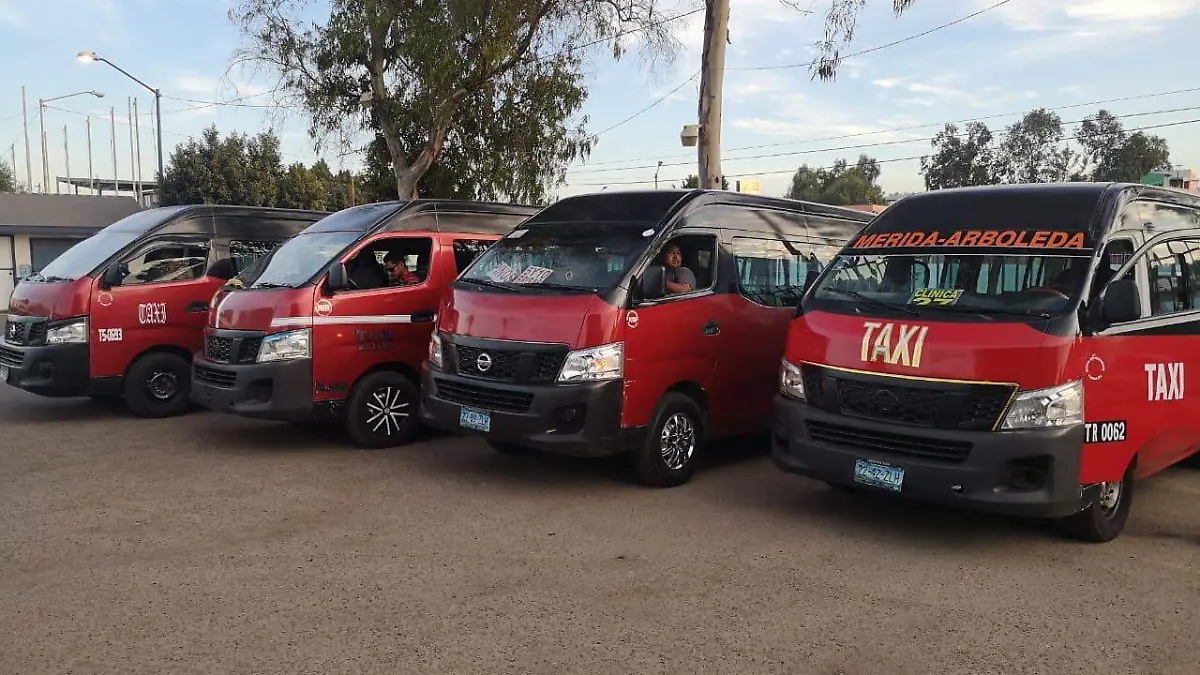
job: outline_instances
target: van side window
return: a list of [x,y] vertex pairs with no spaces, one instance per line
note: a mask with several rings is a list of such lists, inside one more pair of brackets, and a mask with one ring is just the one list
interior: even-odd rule
[[357,291],[424,283],[429,277],[432,249],[432,239],[425,237],[390,237],[377,240],[367,245],[346,263],[347,277],[353,284],[352,290]]
[[256,241],[230,240],[229,245],[229,252],[235,274],[240,274],[257,260],[271,251],[275,246],[277,242],[269,241]]
[[[1097,267],[1088,298],[1094,299],[1100,292],[1113,278],[1116,272],[1130,260],[1134,251],[1133,240],[1122,238],[1112,240],[1107,244]],[[1123,278],[1132,278],[1137,268],[1132,266]]]
[[1151,312],[1156,316],[1185,311],[1197,308],[1197,297],[1200,293],[1200,279],[1192,275],[1200,274],[1200,242],[1193,240],[1175,240],[1161,243],[1151,248],[1148,253]]
[[461,239],[457,239],[453,241],[453,251],[457,273],[461,273],[464,270],[480,255],[490,247],[493,242],[489,240]]
[[[667,262],[665,254],[675,246],[679,248],[682,255],[681,267],[691,272],[696,282],[691,292],[707,290],[714,286],[716,274],[716,237],[711,235],[682,235],[670,239],[660,250],[655,259],[655,264],[667,266],[666,277],[668,281],[686,278],[686,272],[673,272]],[[673,294],[668,287],[668,297]]]
[[122,262],[123,273],[122,286],[126,286],[194,280],[203,277],[207,271],[210,245],[208,241],[196,241],[164,240],[155,243],[144,249],[131,259]]
[[745,237],[733,237],[732,246],[738,273],[738,289],[743,296],[758,304],[771,307],[794,307],[805,289],[808,282],[816,278],[823,266],[807,244]]

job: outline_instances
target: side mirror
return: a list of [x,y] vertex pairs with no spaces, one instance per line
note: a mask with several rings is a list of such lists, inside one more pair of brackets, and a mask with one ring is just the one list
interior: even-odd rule
[[1142,318],[1142,310],[1140,296],[1135,280],[1130,279],[1123,279],[1110,284],[1105,291],[1101,299],[1101,318],[1106,325],[1110,325],[1129,322]]
[[337,292],[348,288],[348,280],[346,268],[343,263],[338,262],[333,264],[329,271],[326,283],[326,288],[331,292]]
[[659,265],[650,265],[645,270],[640,281],[640,298],[646,300],[651,300],[661,298],[666,295],[665,278],[665,271],[663,266]]
[[101,277],[99,285],[101,289],[107,290],[120,285],[124,278],[123,265],[119,263],[113,263],[104,270]]

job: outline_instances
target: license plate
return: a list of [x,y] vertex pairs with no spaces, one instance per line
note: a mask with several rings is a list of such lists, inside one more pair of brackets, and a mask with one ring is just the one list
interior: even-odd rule
[[10,372],[9,368],[5,366],[0,366],[0,382],[7,383],[9,378]]
[[460,425],[465,428],[485,432],[490,431],[490,412],[482,411],[464,407],[460,411]]
[[901,491],[904,475],[904,468],[860,459],[855,462],[854,479],[857,482],[897,492]]

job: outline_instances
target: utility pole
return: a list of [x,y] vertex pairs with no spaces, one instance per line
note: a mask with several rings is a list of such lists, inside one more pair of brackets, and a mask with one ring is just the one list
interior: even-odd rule
[[44,125],[44,100],[39,98],[39,130],[41,138],[41,155],[43,179],[42,188],[42,193],[47,193],[50,181],[49,176],[48,161],[47,157],[48,153],[46,137]]
[[[70,190],[72,179],[69,156],[68,131],[67,125],[64,125],[63,129],[64,135],[64,155],[66,172],[66,176],[68,187],[68,194],[70,194]],[[78,194],[78,189],[76,186],[75,190],[75,194]]]
[[144,197],[144,184],[142,183],[141,162],[140,137],[138,101],[135,96],[133,102],[133,124],[135,143],[136,164],[135,169],[137,189],[139,204],[143,205]]
[[136,163],[134,145],[134,136],[133,113],[132,98],[127,97],[127,112],[129,123],[129,143],[131,166],[131,179],[134,195],[140,205],[141,199],[136,179],[135,168]]
[[705,14],[704,44],[699,99],[699,123],[698,156],[700,189],[720,189],[722,174],[720,156],[722,93],[726,46],[728,38],[729,0],[705,0],[706,7]]
[[117,148],[115,122],[115,107],[110,107],[111,143],[112,158],[114,175],[114,196],[119,195],[119,184],[117,158]]
[[95,176],[93,166],[92,151],[93,150],[91,133],[90,116],[85,118],[86,133],[88,152],[88,164],[89,186],[90,193],[94,195],[96,193],[94,180]]
[[27,178],[26,185],[28,192],[32,193],[33,189],[28,124],[28,117],[27,113],[28,109],[26,98],[26,91],[25,86],[22,86],[22,105],[23,127],[25,147],[26,168]]

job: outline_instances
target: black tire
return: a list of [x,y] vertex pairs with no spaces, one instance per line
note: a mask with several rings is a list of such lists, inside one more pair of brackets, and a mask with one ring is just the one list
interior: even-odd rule
[[1131,464],[1120,482],[1116,484],[1117,492],[1113,503],[1111,487],[1102,485],[1099,493],[1089,507],[1078,513],[1061,520],[1060,524],[1067,535],[1073,538],[1092,543],[1103,543],[1115,539],[1122,531],[1127,521],[1134,494],[1134,470]]
[[124,379],[124,397],[129,408],[135,416],[146,418],[163,418],[177,416],[188,412],[192,405],[190,398],[191,374],[191,363],[180,356],[165,352],[155,352],[140,357],[127,370]]
[[[705,434],[705,419],[699,406],[689,396],[670,391],[662,398],[654,415],[646,437],[641,447],[633,452],[633,464],[638,480],[644,484],[654,487],[674,487],[687,482],[694,474],[697,457],[704,448]],[[681,447],[663,449],[669,439],[664,437],[672,434]]]
[[355,385],[349,398],[345,412],[345,427],[352,440],[359,446],[367,448],[382,448],[399,446],[411,441],[420,428],[418,409],[420,402],[420,391],[418,386],[402,374],[390,371],[378,371],[365,376]]
[[510,443],[487,440],[488,445],[499,454],[514,456],[525,455],[531,454],[532,451],[526,447]]

